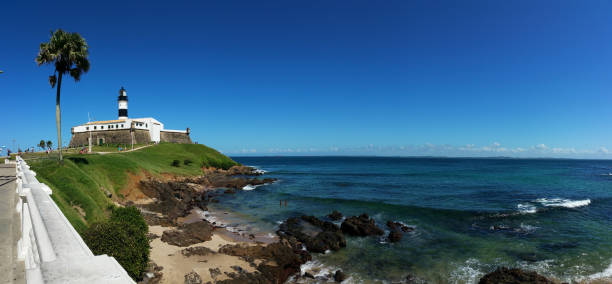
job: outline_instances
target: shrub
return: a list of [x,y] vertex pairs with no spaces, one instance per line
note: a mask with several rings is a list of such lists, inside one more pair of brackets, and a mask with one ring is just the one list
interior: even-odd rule
[[114,222],[123,224],[131,226],[134,226],[137,231],[146,234],[148,233],[148,226],[145,221],[140,212],[136,207],[132,206],[126,207],[117,207],[113,209],[110,219],[110,222]]
[[194,162],[188,159],[185,159],[183,162],[183,164],[188,166],[189,165]]
[[134,207],[126,207],[113,210],[110,220],[106,222],[92,224],[82,235],[84,240],[95,255],[106,254],[115,258],[133,279],[138,281],[146,270],[149,258],[149,243],[146,235],[148,230],[145,222],[139,211]]
[[180,165],[180,161],[178,160],[173,160],[172,165],[172,166],[177,167],[181,166]]

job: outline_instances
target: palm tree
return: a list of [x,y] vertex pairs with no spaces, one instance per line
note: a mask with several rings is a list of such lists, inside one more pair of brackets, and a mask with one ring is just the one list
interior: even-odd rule
[[41,150],[44,150],[46,145],[46,142],[44,140],[40,140],[39,144],[38,145],[39,148],[41,148]]
[[51,140],[48,140],[46,143],[47,148],[50,150],[52,149],[53,143]]
[[84,38],[77,33],[69,33],[59,29],[54,32],[52,30],[49,42],[41,43],[38,55],[35,60],[38,65],[49,64],[54,64],[55,68],[54,74],[49,77],[49,83],[53,89],[57,82],[56,105],[56,120],[58,140],[59,158],[62,162],[61,137],[61,123],[60,100],[60,92],[63,74],[69,74],[78,83],[82,74],[89,71],[90,65],[88,58],[88,46]]

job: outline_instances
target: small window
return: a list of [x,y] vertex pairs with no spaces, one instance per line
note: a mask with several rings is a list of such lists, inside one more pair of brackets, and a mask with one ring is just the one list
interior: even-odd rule
[[124,126],[124,124],[121,124],[121,128],[125,127]]
[[115,125],[115,128],[119,128],[119,126],[117,125]]
[[98,129],[97,128],[97,126],[94,126],[94,130]]
[[101,126],[101,129],[104,129],[104,126]]
[[148,127],[148,124],[145,124],[145,127]]
[[89,127],[86,127],[86,130],[89,130]]

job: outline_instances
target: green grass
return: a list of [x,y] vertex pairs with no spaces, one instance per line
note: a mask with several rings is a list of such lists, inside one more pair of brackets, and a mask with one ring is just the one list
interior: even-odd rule
[[[52,197],[62,211],[77,230],[82,233],[89,224],[107,219],[113,204],[111,200],[104,195],[104,188],[116,195],[127,183],[128,173],[138,174],[144,171],[155,176],[163,174],[171,174],[181,176],[193,176],[202,174],[201,167],[208,166],[227,169],[237,163],[212,148],[196,144],[177,144],[164,143],[131,152],[101,154],[66,154],[62,165],[55,159],[36,159],[28,160],[29,165],[37,174],[39,181],[48,184],[53,190]],[[173,160],[178,160],[182,162],[179,167],[172,166]],[[79,213],[77,207],[81,208],[85,213],[84,219]],[[194,162],[186,165],[181,161],[190,160]]]

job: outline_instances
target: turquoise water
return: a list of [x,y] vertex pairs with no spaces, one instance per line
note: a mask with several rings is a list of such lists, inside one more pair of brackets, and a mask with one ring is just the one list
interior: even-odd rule
[[[526,268],[567,281],[576,281],[611,272],[612,252],[612,161],[580,160],[401,158],[344,157],[236,157],[235,160],[267,171],[266,176],[278,178],[279,182],[233,195],[223,195],[221,203],[215,206],[237,212],[258,226],[271,230],[287,217],[308,214],[321,217],[336,209],[346,215],[356,215],[364,212],[374,217],[381,228],[388,219],[416,226],[414,233],[406,234],[400,243],[386,243],[383,238],[349,238],[347,248],[337,252],[315,256],[315,262],[311,264],[343,269],[351,275],[354,282],[369,282],[380,279],[389,282],[404,279],[408,274],[431,283],[472,283],[485,273],[500,265]],[[287,200],[289,206],[280,208],[278,200]]]

